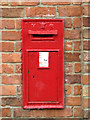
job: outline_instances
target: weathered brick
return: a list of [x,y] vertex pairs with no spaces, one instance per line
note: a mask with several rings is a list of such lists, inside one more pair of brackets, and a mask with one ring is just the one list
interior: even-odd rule
[[82,0],[72,0],[72,3],[76,5],[77,3],[77,5],[82,3]]
[[2,84],[21,84],[21,75],[2,75]]
[[2,45],[2,52],[13,52],[14,48],[14,43],[12,42],[3,42],[1,43]]
[[81,108],[79,107],[74,107],[74,117],[81,117]]
[[11,109],[9,108],[2,108],[2,117],[10,117],[11,115]]
[[21,35],[21,31],[2,31],[2,40],[21,40],[22,36]]
[[25,13],[24,12],[24,8],[2,8],[2,17],[5,18],[13,18],[24,17]]
[[83,26],[86,27],[90,27],[90,17],[83,17]]
[[83,52],[83,61],[88,61],[86,62],[90,61],[89,53],[90,54],[89,52]]
[[82,81],[83,85],[87,85],[90,84],[89,78],[90,80],[90,75],[82,75]]
[[65,18],[65,28],[71,28],[72,27],[72,23],[71,18]]
[[70,85],[66,85],[65,88],[66,94],[69,95],[71,94],[71,86]]
[[74,41],[74,50],[76,51],[80,51],[81,49],[81,41]]
[[19,98],[13,97],[4,97],[6,98],[2,98],[2,106],[21,106],[21,101],[23,101]]
[[90,3],[90,0],[82,0],[82,3]]
[[43,117],[61,117],[72,116],[72,108],[66,108],[62,110],[43,110]]
[[90,5],[83,5],[83,11],[82,9],[83,15],[85,15],[89,16],[90,14],[90,8],[89,10]]
[[0,5],[4,6],[8,5],[8,0],[0,0]]
[[2,67],[2,72],[4,73],[8,73],[9,74],[14,73],[14,69],[13,65],[3,64]]
[[9,53],[11,54],[7,53],[3,53],[2,56],[2,62],[5,63],[11,63],[9,62],[16,63],[20,63],[21,61],[21,54],[15,53]]
[[54,7],[30,7],[32,8],[28,7],[26,9],[26,13],[27,17],[55,17],[56,13],[56,8]]
[[90,50],[90,41],[83,41],[83,50]]
[[86,73],[90,73],[90,64],[89,63],[85,63],[84,65],[83,63],[83,67],[82,72]]
[[[81,7],[79,6],[66,6],[62,7],[58,7],[59,16],[63,17],[66,16],[66,17],[69,16],[67,17],[76,16],[81,16]],[[76,11],[77,11],[77,12],[76,13]]]
[[78,86],[74,86],[74,95],[80,95],[81,93],[81,86],[79,84]]
[[73,21],[73,27],[76,28],[80,28],[81,26],[81,18],[74,18]]
[[41,117],[42,115],[42,110],[25,110],[21,108],[15,108],[14,111],[14,117],[33,117],[31,116],[36,117]]
[[76,61],[80,61],[80,53],[73,53],[67,52],[69,53],[65,53],[65,61],[70,62]]
[[41,3],[45,5],[65,5],[70,4],[70,0],[66,0],[68,1],[64,0],[49,0],[45,1],[47,0],[42,0]]
[[90,29],[84,29],[83,32],[83,38],[87,39],[90,38]]
[[80,106],[81,104],[81,98],[79,97],[67,97],[66,100],[66,105],[71,106]]
[[2,87],[2,91],[1,95],[16,95],[16,86],[8,85],[3,85]]
[[0,20],[1,25],[0,23],[0,29],[14,29],[15,27],[15,22],[16,21],[7,19],[5,20]]
[[21,65],[22,64],[17,64],[15,67],[15,73],[21,73],[21,68],[22,70]]
[[72,50],[72,42],[70,42],[66,41],[65,44],[65,50],[68,51]]
[[72,73],[72,63],[65,63],[65,72],[68,73]]
[[83,108],[90,108],[90,98],[84,98],[83,96]]
[[81,82],[81,75],[67,75],[66,77],[66,81],[65,79],[66,83],[73,84],[77,83],[80,84]]
[[20,52],[22,49],[22,43],[20,42],[16,42],[15,45],[15,50],[16,52]]
[[90,96],[89,89],[90,91],[90,87],[86,86],[88,87],[83,86],[82,91],[82,95],[86,97],[86,96]]
[[73,30],[75,29],[71,30],[65,30],[65,36],[64,34],[65,39],[80,39],[81,38],[80,34],[81,36],[81,30],[77,29]]
[[22,21],[23,20],[19,19],[17,20],[16,21],[16,29],[21,29],[22,27]]
[[81,72],[81,64],[79,63],[75,63],[75,73]]
[[0,75],[2,72],[2,64],[0,64]]
[[17,86],[17,94],[20,95],[22,94],[22,87],[21,86]]
[[40,2],[40,0],[29,0],[31,1],[27,0],[21,0],[23,1],[19,0],[11,0],[11,6],[28,6],[32,5],[30,6],[38,5]]
[[90,118],[90,113],[89,115],[90,111],[90,110],[86,109],[84,110],[83,111],[83,119],[86,118]]

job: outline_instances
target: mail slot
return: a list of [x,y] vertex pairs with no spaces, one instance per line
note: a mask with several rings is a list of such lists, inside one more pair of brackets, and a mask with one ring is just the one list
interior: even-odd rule
[[26,109],[32,109],[39,108],[37,109],[50,108],[64,108],[64,20],[62,19],[23,19],[22,22],[22,59],[23,83],[23,108]]

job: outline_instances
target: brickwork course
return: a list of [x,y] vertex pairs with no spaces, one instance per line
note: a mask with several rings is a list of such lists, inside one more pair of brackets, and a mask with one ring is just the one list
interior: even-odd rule
[[[90,44],[90,37],[89,33],[90,21],[90,12],[89,10],[90,0],[0,0],[0,40],[0,80],[0,114],[0,118],[3,120],[35,120],[33,119],[40,120],[88,120],[90,117],[90,93],[88,92],[90,88],[89,83],[90,85],[89,77],[90,79],[89,71],[90,73],[90,60],[89,56]],[[40,109],[30,110],[24,110],[22,107],[22,22],[21,24],[22,19],[43,19],[41,18],[46,19],[50,18],[53,19],[57,18],[60,19],[64,19],[65,23],[64,34],[64,54],[65,52],[64,61],[65,85],[64,90],[65,88],[65,108],[63,109],[46,109],[38,110]]]

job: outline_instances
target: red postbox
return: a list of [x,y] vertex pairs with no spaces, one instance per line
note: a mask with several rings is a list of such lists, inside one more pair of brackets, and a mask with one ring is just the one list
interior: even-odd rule
[[64,20],[62,19],[26,19],[22,20],[22,58],[23,66],[22,64],[23,74],[23,108],[27,109],[28,108],[64,108]]

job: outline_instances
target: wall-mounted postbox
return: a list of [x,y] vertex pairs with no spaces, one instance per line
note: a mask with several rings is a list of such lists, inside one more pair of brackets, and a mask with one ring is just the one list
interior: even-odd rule
[[64,20],[60,19],[32,19],[28,20],[23,20],[22,23],[22,53],[23,67],[22,65],[23,73],[23,108],[63,108],[64,106]]

